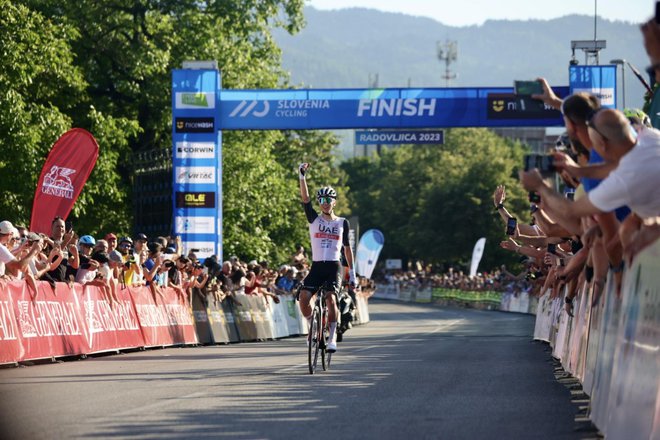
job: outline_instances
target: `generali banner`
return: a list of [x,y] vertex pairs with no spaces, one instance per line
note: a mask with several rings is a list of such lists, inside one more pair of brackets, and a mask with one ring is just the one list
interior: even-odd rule
[[43,167],[36,188],[32,211],[30,229],[31,231],[50,234],[52,220],[57,216],[66,219],[85,184],[95,165],[99,152],[98,144],[92,135],[84,129],[74,128],[63,134],[53,146]]
[[23,281],[0,282],[0,364],[12,363],[29,360],[81,355],[130,348],[187,344],[194,344],[198,342],[190,306],[188,300],[169,287],[154,297],[150,289],[146,287],[117,289],[113,293],[106,287],[75,284],[55,283],[55,290],[46,282],[36,282],[36,292]]

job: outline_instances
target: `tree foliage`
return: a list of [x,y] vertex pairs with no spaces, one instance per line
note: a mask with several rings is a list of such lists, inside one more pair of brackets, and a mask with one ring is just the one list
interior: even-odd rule
[[[9,195],[0,202],[6,217],[20,223],[28,223],[35,184],[48,151],[58,136],[73,126],[88,129],[100,143],[100,158],[72,213],[80,233],[131,232],[132,153],[140,151],[171,147],[171,69],[180,68],[184,60],[217,60],[222,74],[223,88],[273,88],[287,84],[287,76],[280,66],[280,51],[272,39],[271,30],[278,27],[294,34],[303,26],[302,0],[101,0],[21,0],[11,3],[1,0],[0,42],[3,46],[0,55],[0,134],[8,154],[1,159],[0,188]],[[304,158],[315,163],[315,176],[327,182],[337,172],[330,153],[336,141],[324,133],[287,133],[273,132],[224,133],[223,152],[224,249],[248,258],[286,259],[296,242],[305,242],[306,233],[300,207],[296,166]],[[11,157],[25,162],[19,177],[13,173]]]
[[506,184],[508,189],[507,205],[515,212],[526,212],[525,195],[516,183],[514,172],[522,161],[523,149],[520,144],[506,141],[487,129],[454,129],[448,131],[444,146],[408,146],[385,150],[379,157],[354,159],[341,165],[347,175],[353,213],[360,218],[361,229],[378,228],[385,234],[384,258],[402,258],[408,260],[422,260],[427,263],[442,264],[468,264],[476,240],[481,237],[488,238],[481,267],[489,267],[511,258],[498,245],[505,238],[503,223],[493,209],[492,194],[497,184]]

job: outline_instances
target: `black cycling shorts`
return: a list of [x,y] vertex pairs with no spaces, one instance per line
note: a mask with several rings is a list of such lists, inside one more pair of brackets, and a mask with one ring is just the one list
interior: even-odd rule
[[303,281],[302,289],[315,293],[320,287],[324,286],[329,289],[332,289],[337,296],[341,290],[342,267],[339,261],[319,261],[317,262],[313,262],[309,273]]

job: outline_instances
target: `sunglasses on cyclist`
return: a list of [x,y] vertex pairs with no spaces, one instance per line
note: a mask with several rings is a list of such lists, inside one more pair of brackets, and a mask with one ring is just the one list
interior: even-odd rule
[[319,204],[331,204],[334,199],[330,197],[320,197],[319,199],[318,197]]

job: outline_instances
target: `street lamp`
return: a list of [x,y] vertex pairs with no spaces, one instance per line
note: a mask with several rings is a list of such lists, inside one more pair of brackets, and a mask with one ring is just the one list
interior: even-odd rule
[[625,95],[625,68],[626,60],[624,59],[614,59],[609,61],[611,62],[609,63],[617,65],[621,65],[622,71],[622,90],[623,104],[623,108],[626,108]]

